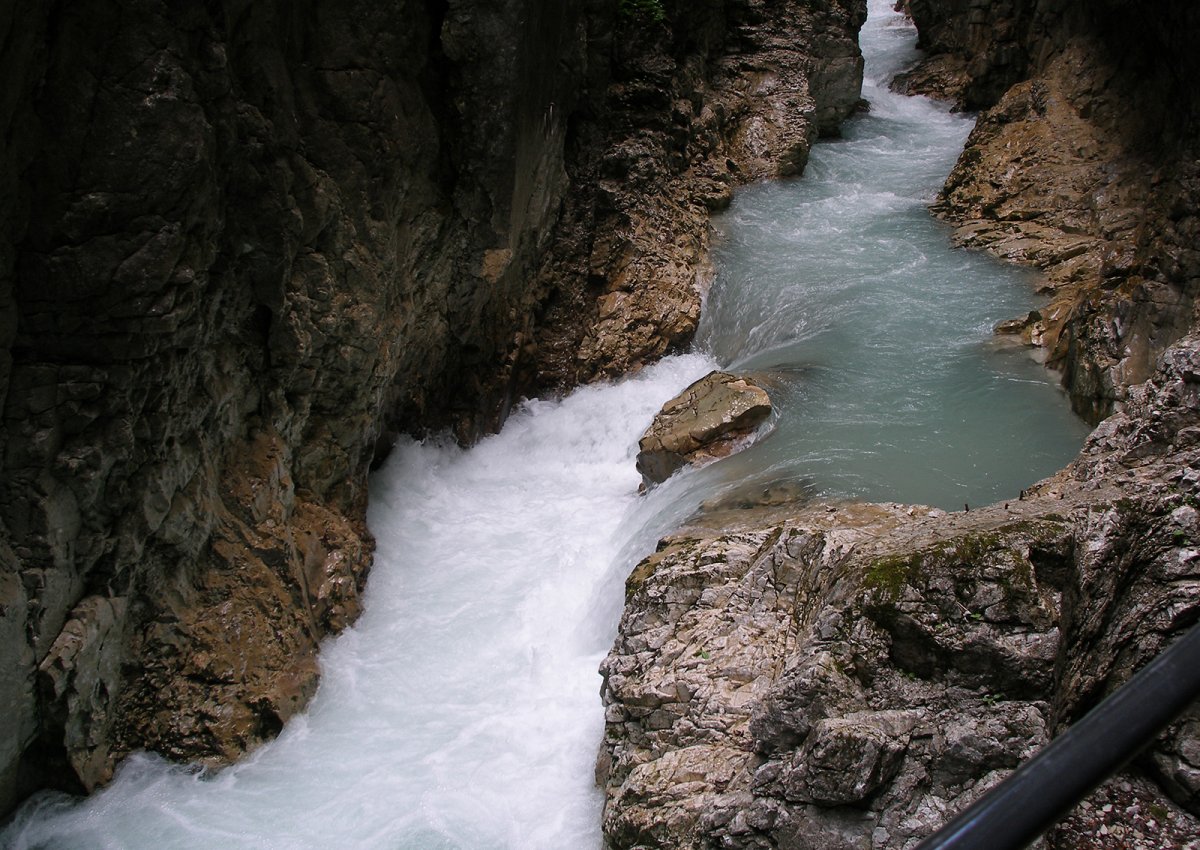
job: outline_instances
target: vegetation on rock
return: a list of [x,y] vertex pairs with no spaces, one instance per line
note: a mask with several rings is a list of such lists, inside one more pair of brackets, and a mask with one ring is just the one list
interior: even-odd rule
[[663,0],[619,0],[619,10],[622,16],[629,18],[658,23],[666,20],[666,11],[663,4]]

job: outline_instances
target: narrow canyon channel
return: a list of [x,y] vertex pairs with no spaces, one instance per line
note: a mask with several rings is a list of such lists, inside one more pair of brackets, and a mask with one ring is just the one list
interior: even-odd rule
[[[717,272],[695,353],[669,359],[624,382],[581,389],[561,402],[535,401],[518,410],[501,433],[468,450],[436,441],[401,444],[372,482],[370,524],[379,544],[362,618],[322,650],[322,686],[310,709],[242,763],[211,775],[141,755],[127,761],[110,787],[84,801],[46,793],[27,804],[0,839],[11,848],[386,848],[390,850],[599,849],[602,794],[593,785],[593,767],[603,724],[597,669],[612,640],[623,602],[623,581],[633,564],[704,501],[775,490],[819,496],[920,503],[947,510],[1009,498],[1070,460],[1087,433],[1050,376],[1022,350],[996,345],[992,325],[1037,307],[1030,275],[950,246],[947,232],[925,210],[963,146],[971,121],[929,101],[890,94],[885,81],[913,58],[915,33],[885,0],[873,1],[863,36],[870,112],[848,121],[843,138],[818,144],[803,179],[748,187],[718,219]],[[634,462],[639,436],[661,404],[698,377],[717,367],[756,377],[776,401],[769,434],[742,454],[675,477],[641,497]]]

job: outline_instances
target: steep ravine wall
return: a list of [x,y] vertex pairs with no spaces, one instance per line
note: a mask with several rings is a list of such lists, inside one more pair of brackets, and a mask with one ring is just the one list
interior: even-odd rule
[[[403,0],[389,4],[229,0],[183,8],[158,1],[16,2],[0,10],[0,188],[6,201],[0,225],[0,562],[0,813],[36,787],[91,788],[107,779],[122,754],[144,746],[174,758],[223,763],[275,733],[314,693],[318,641],[354,620],[373,545],[364,524],[367,468],[397,433],[453,426],[464,440],[498,425],[513,396],[633,369],[689,337],[697,314],[708,209],[725,202],[734,183],[802,169],[810,141],[856,107],[862,65],[854,38],[866,10],[859,0],[811,3],[744,0],[666,1],[664,24],[610,0]],[[687,320],[672,326],[651,317],[674,313]]]
[[527,282],[566,189],[561,112],[572,109],[584,59],[581,8],[558,0],[494,2],[231,2],[203,4],[83,2],[6,4],[1,27],[4,123],[0,394],[4,401],[0,536],[0,811],[42,783],[87,788],[105,780],[121,753],[146,746],[176,758],[228,759],[276,732],[315,690],[317,641],[353,620],[373,546],[363,522],[367,469],[384,428],[415,430],[433,413],[475,413],[496,406],[479,380],[505,353],[533,299]]
[[573,183],[554,244],[538,272],[548,299],[539,314],[536,343],[519,375],[520,385],[537,393],[571,386],[578,382],[628,373],[666,352],[679,349],[691,339],[699,319],[701,296],[712,274],[707,265],[709,213],[728,204],[735,187],[751,181],[800,174],[817,135],[836,133],[841,121],[859,106],[863,66],[856,36],[867,14],[864,0],[824,0],[782,3],[759,0],[694,3],[666,0],[666,22],[644,22],[616,33],[618,40],[598,45],[612,54],[611,75],[571,141],[577,146],[568,161]]

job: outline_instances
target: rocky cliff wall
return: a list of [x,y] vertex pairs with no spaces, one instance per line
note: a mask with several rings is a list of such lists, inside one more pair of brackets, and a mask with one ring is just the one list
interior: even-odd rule
[[534,299],[528,281],[567,188],[562,143],[586,56],[579,4],[531,0],[368,3],[280,2],[184,4],[90,0],[78,3],[6,3],[0,13],[3,220],[0,224],[0,458],[0,810],[40,783],[91,788],[131,748],[150,747],[175,758],[228,759],[277,731],[316,688],[316,643],[354,618],[373,544],[363,524],[366,473],[381,434],[493,410],[501,393],[482,380],[505,355]]
[[1052,305],[1027,323],[1027,331],[1060,369],[1081,413],[1098,419],[1124,398],[1126,388],[1147,379],[1157,356],[1192,326],[1194,301],[1200,289],[1200,174],[1197,170],[1200,55],[1200,10],[1185,1],[1160,4],[1151,12],[1134,3],[1012,0],[994,4],[971,0],[911,0],[908,4],[931,58],[901,82],[906,88],[951,98],[964,108],[985,109],[937,206],[938,214],[958,225],[957,240],[1045,270]]
[[836,133],[841,120],[859,106],[863,66],[856,35],[867,14],[864,0],[819,0],[815,2],[768,2],[764,0],[665,0],[663,19],[628,16],[599,48],[611,55],[605,77],[590,84],[596,95],[577,122],[569,165],[573,185],[553,244],[538,274],[547,296],[519,382],[529,392],[553,391],[585,381],[627,373],[690,341],[699,320],[701,297],[712,275],[706,264],[709,214],[729,204],[734,187],[754,180],[800,174],[817,135]]
[[183,8],[157,0],[36,3],[14,0],[0,10],[3,217],[0,221],[0,561],[0,812],[38,785],[92,789],[128,750],[147,747],[176,758],[222,763],[273,734],[315,691],[317,642],[354,619],[373,545],[363,523],[367,467],[398,433],[453,426],[464,441],[499,424],[516,393],[552,389],[633,368],[690,338],[698,315],[708,210],[727,203],[733,184],[801,170],[817,132],[830,132],[859,102],[861,0],[627,3],[610,0],[399,0],[390,4],[226,0]]

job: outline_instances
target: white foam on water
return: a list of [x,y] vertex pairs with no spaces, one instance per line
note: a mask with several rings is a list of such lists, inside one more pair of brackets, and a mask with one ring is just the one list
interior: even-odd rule
[[654,502],[637,496],[636,441],[662,403],[714,366],[701,355],[669,359],[620,384],[584,388],[561,402],[533,401],[517,412],[501,432],[467,451],[450,444],[404,442],[373,479],[369,523],[379,542],[362,616],[354,627],[322,648],[322,687],[306,715],[289,723],[281,736],[242,762],[209,778],[144,755],[132,758],[108,788],[79,805],[50,794],[25,810],[3,839],[14,848],[393,848],[397,850],[516,848],[600,848],[600,798],[592,773],[603,726],[597,668],[612,641],[627,568],[673,521],[651,519]]

